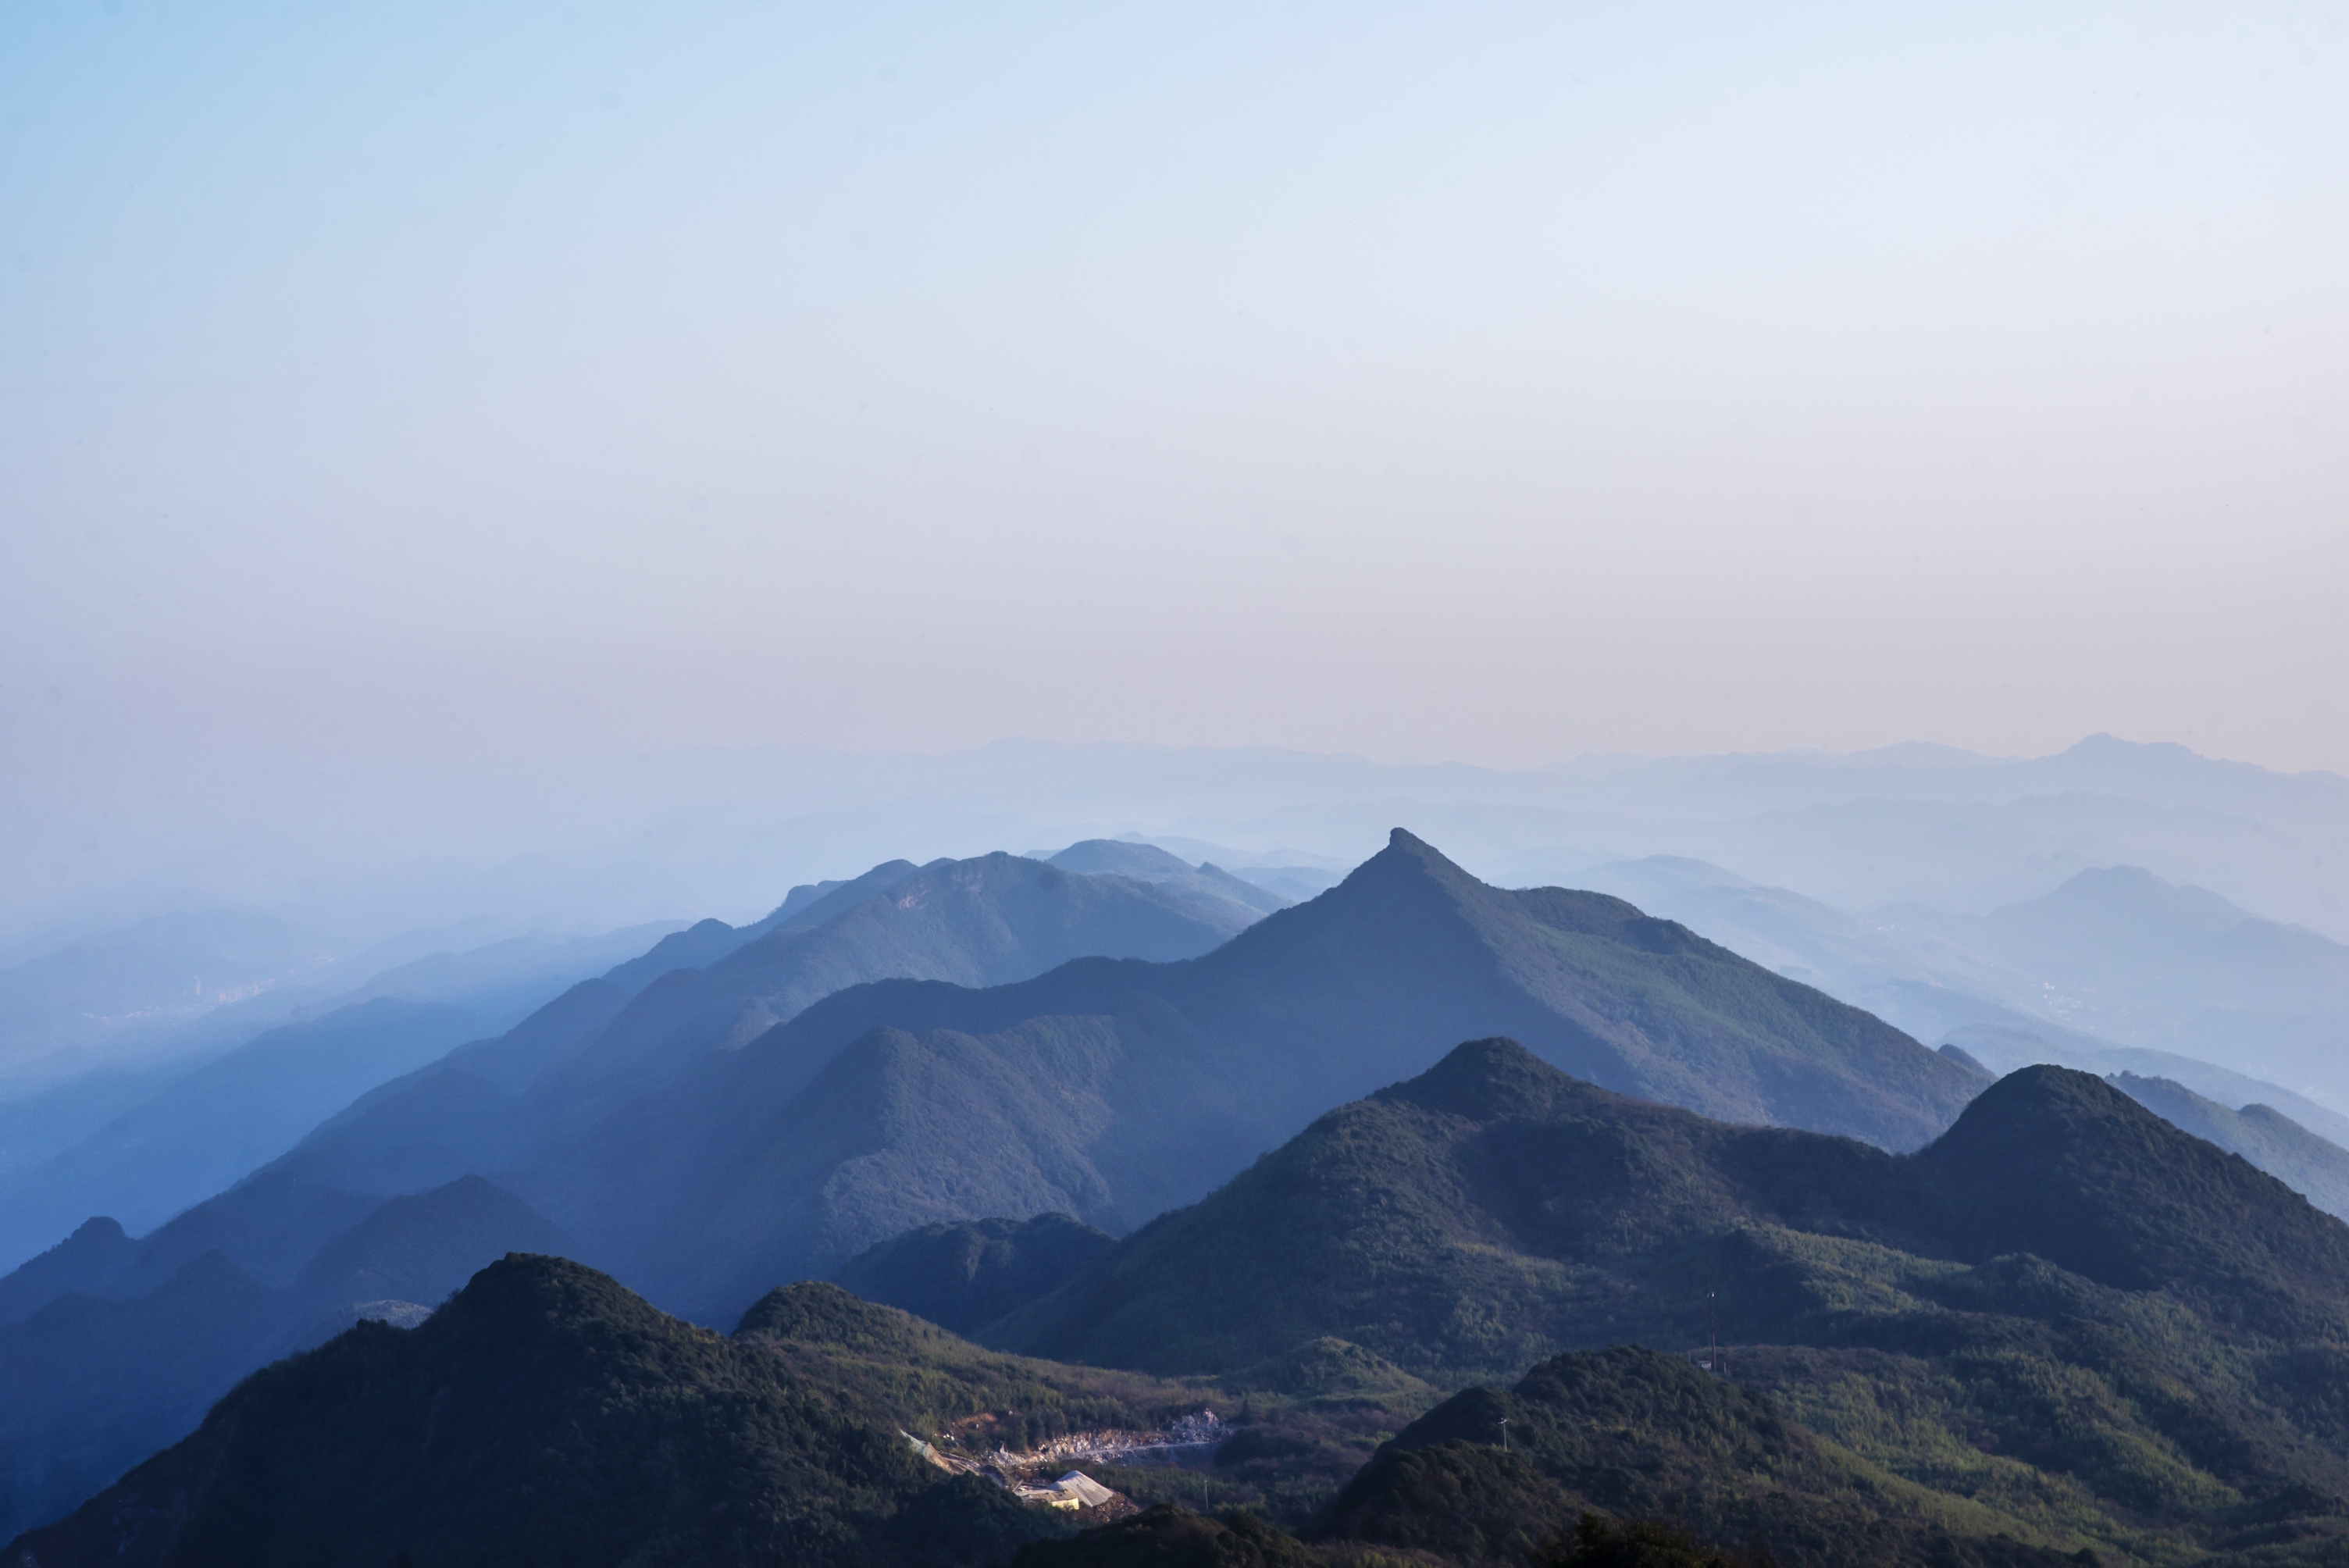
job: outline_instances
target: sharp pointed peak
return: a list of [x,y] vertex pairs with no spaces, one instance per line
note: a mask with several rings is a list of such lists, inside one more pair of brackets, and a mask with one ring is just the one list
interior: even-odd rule
[[1401,827],[1392,829],[1387,846],[1361,865],[1346,880],[1350,881],[1375,868],[1387,872],[1413,868],[1443,880],[1473,882],[1479,881],[1430,843]]

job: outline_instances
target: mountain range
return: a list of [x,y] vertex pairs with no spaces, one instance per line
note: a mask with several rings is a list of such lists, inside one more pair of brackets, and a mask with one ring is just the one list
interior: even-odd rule
[[[68,1290],[134,1306],[212,1249],[264,1290],[286,1291],[330,1238],[394,1194],[484,1175],[562,1228],[569,1255],[611,1268],[662,1302],[722,1323],[777,1280],[819,1276],[905,1228],[1066,1210],[1085,1225],[1120,1231],[1206,1192],[1336,1101],[1423,1066],[1443,1038],[1508,1026],[1592,1076],[1750,1119],[1798,1119],[1913,1147],[1943,1125],[1982,1080],[1882,1025],[1609,898],[1486,888],[1408,834],[1312,903],[1257,918],[1269,895],[1137,845],[1075,845],[1070,857],[1124,872],[1082,872],[1007,855],[922,867],[890,861],[851,882],[802,887],[753,927],[704,922],[561,996],[500,1037],[471,1043],[365,1094],[257,1174],[134,1244],[118,1225],[89,1228],[0,1283],[0,1310],[25,1319]],[[929,1304],[966,1321],[1033,1272],[1034,1229],[974,1248],[961,1308]],[[160,1396],[124,1430],[162,1431],[186,1407]],[[39,1469],[67,1444],[64,1432],[20,1441],[20,1459]],[[1013,983],[846,982],[894,972]],[[1056,961],[1084,947],[1133,956]]]
[[[278,1162],[326,1188],[403,1191],[478,1171],[521,1194],[575,1237],[585,1256],[691,1315],[723,1322],[773,1279],[823,1275],[868,1244],[916,1224],[1058,1210],[1115,1232],[1201,1194],[1333,1103],[1423,1066],[1444,1039],[1508,1029],[1592,1078],[1744,1119],[1796,1122],[1913,1148],[1945,1125],[1982,1080],[1878,1022],[1609,898],[1557,891],[1510,893],[1478,883],[1407,833],[1321,898],[1257,921],[1243,903],[1185,903],[1182,886],[1003,856],[916,869],[897,861],[781,911],[753,937],[709,923],[671,937],[636,973],[680,962],[631,996],[611,980],[580,985],[501,1039],[470,1046],[365,1096]],[[850,979],[894,971],[988,981],[1043,970],[1006,985]],[[1077,846],[1141,871],[1133,847]],[[1073,944],[1107,954],[1049,966]]]
[[[72,1514],[13,1543],[8,1564],[299,1563],[1004,1562],[1033,1568],[1251,1563],[1392,1568],[1553,1562],[1860,1563],[2035,1568],[2105,1560],[2278,1567],[2333,1562],[2349,1540],[2349,1429],[2332,1394],[2349,1362],[2349,1227],[2089,1075],[2040,1067],[2002,1078],[1923,1150],[1899,1155],[1845,1138],[1720,1122],[1575,1080],[1508,1040],[1484,1039],[1327,1116],[1204,1202],[1144,1226],[982,1334],[1100,1358],[1092,1367],[980,1349],[903,1314],[812,1283],[770,1291],[725,1338],[665,1316],[595,1272],[549,1258],[506,1257],[415,1328],[371,1322],[243,1384],[191,1435]],[[979,1479],[1050,1471],[1075,1460],[1112,1501],[1071,1518]],[[967,1250],[931,1235],[900,1259],[963,1274]],[[1499,1372],[1444,1398],[1406,1367],[1448,1379]]]
[[[1073,1386],[1081,1361],[1237,1398],[1251,1417],[1201,1478],[1210,1492],[1269,1509],[1287,1525],[1249,1548],[1362,1563],[1452,1531],[1428,1488],[1517,1500],[1456,1525],[1508,1553],[1553,1537],[1586,1505],[1614,1514],[1670,1507],[1718,1541],[1829,1521],[1835,1547],[1899,1561],[2041,1562],[2046,1553],[2230,1549],[2253,1526],[2317,1539],[2324,1515],[2292,1488],[2338,1495],[2330,1419],[2298,1387],[2344,1334],[2342,1227],[2291,1191],[2170,1123],[2232,1141],[2327,1202],[2345,1190],[2342,1151],[2267,1107],[2220,1105],[2175,1082],[2033,1068],[2003,1078],[1603,892],[1491,888],[1401,830],[1385,850],[1305,905],[1143,844],[1086,841],[1052,857],[884,863],[857,880],[801,887],[761,923],[682,929],[522,1021],[370,1089],[255,1174],[139,1240],[99,1220],[0,1281],[0,1387],[16,1520],[49,1519],[125,1462],[181,1433],[238,1375],[360,1318],[417,1325],[467,1271],[502,1251],[563,1252],[706,1324],[732,1322],[781,1282],[827,1275],[999,1347],[922,1351]],[[1690,1426],[1640,1417],[1647,1490],[1607,1480],[1630,1460],[1408,1459],[1464,1441],[1459,1422],[1401,1437],[1463,1381],[1547,1378],[1660,1412],[1692,1408],[1680,1361],[1589,1361],[1619,1342],[1683,1353],[1718,1330],[1747,1392]],[[1687,1455],[1771,1422],[1782,1489],[1765,1507],[1705,1511]],[[2091,1458],[2046,1459],[2047,1410],[2000,1405],[1999,1377],[2067,1390]],[[1110,1480],[1142,1504],[1181,1499],[1161,1471],[1111,1464]],[[595,1317],[650,1313],[574,1275]],[[897,1505],[832,1532],[871,1545]],[[1526,1420],[1572,1427],[1519,1384]],[[2168,1498],[2152,1523],[2131,1497]]]
[[[1983,1092],[1943,1137],[1911,1156],[1797,1131],[1729,1126],[1575,1081],[1506,1040],[1465,1044],[1427,1073],[1333,1112],[1203,1202],[1161,1218],[978,1336],[1008,1349],[1252,1386],[1299,1344],[1341,1345],[1441,1385],[1533,1372],[1513,1396],[1472,1387],[1381,1452],[1381,1460],[1466,1442],[1444,1475],[1392,1478],[1411,1496],[1500,1499],[1537,1537],[1585,1508],[1677,1516],[1733,1544],[1758,1535],[1784,1561],[1931,1561],[1937,1532],[2152,1560],[2296,1545],[2275,1560],[2330,1560],[2349,1518],[2349,1438],[2332,1393],[2349,1348],[2349,1228],[2247,1163],[2176,1129],[2098,1078],[2056,1068],[2026,1068]],[[1445,1551],[1494,1535],[1493,1520],[1372,1526],[1375,1464],[1325,1514],[1390,1545]],[[1767,1462],[1762,1496],[1720,1483],[1733,1445],[1799,1425],[1812,1480],[1793,1485],[1795,1453]],[[1551,1484],[1535,1487],[1496,1455],[1504,1417]],[[1712,1429],[1675,1442],[1671,1465],[1635,1458],[1672,1423]],[[1835,1551],[1802,1551],[1805,1521],[1837,1538]],[[1597,1347],[1628,1343],[1666,1355],[1643,1363]],[[1538,1457],[1533,1432],[1567,1431]]]
[[1913,1148],[1947,1124],[1982,1080],[1878,1022],[1609,898],[1553,890],[1511,892],[1482,884],[1400,830],[1386,850],[1317,900],[1267,918],[1207,955],[1182,964],[1081,960],[1023,983],[978,990],[933,983],[877,983],[840,991],[737,1052],[714,1054],[578,1139],[574,1158],[593,1171],[627,1171],[637,1191],[628,1230],[610,1223],[624,1209],[605,1191],[583,1204],[543,1169],[514,1176],[520,1190],[573,1231],[610,1243],[626,1276],[692,1315],[723,1320],[769,1279],[823,1274],[870,1243],[914,1224],[1058,1210],[1114,1233],[1198,1196],[1303,1126],[1323,1107],[1424,1066],[1443,1039],[1509,1028],[1552,1059],[1624,1090],[1744,1119],[1819,1127]]
[[[115,1211],[147,1230],[158,1190],[194,1199],[258,1165],[265,1167],[134,1242],[116,1218],[93,1220],[0,1282],[0,1388],[30,1389],[15,1422],[1,1420],[21,1523],[83,1496],[129,1460],[183,1431],[206,1403],[329,1310],[310,1271],[327,1268],[341,1233],[386,1211],[386,1193],[483,1191],[481,1150],[526,1150],[529,1137],[559,1138],[564,1116],[633,1095],[678,1068],[674,1053],[724,1052],[736,1020],[793,1011],[811,993],[874,975],[1023,975],[1093,947],[1168,956],[1204,951],[1282,901],[1244,882],[1229,889],[1148,847],[1113,846],[1106,852],[1151,877],[1077,872],[1003,855],[921,868],[892,861],[852,881],[799,887],[766,919],[741,928],[705,921],[574,986],[503,1035],[463,1045],[469,1015],[383,998],[265,1034],[193,1071],[16,1181],[1,1226],[27,1253],[127,1191],[142,1199]],[[512,1246],[591,1254],[585,1243],[501,1191],[520,1215],[491,1253],[446,1198],[432,1212],[464,1265],[409,1309],[426,1309],[487,1256]],[[127,1373],[77,1416],[69,1390],[109,1356]],[[289,1155],[284,1152],[323,1118],[325,1129]]]

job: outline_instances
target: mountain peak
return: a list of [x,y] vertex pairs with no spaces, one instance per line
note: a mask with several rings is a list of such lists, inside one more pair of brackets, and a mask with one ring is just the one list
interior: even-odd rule
[[1540,1110],[1579,1080],[1540,1060],[1517,1041],[1502,1036],[1458,1044],[1434,1066],[1418,1077],[1380,1091],[1372,1098],[1406,1103],[1481,1122]]
[[1405,853],[1428,862],[1456,870],[1456,866],[1429,843],[1399,826],[1391,830],[1388,850]]
[[937,1332],[903,1310],[864,1301],[837,1284],[820,1281],[802,1281],[771,1290],[743,1315],[734,1333],[737,1337],[761,1336],[827,1345],[867,1353],[908,1351]]
[[[2125,1289],[2171,1289],[2189,1300],[2228,1301],[2227,1314],[2272,1328],[2309,1326],[2308,1300],[2337,1301],[2349,1286],[2349,1231],[2271,1176],[2174,1126],[2095,1075],[2041,1064],[2008,1075],[1982,1090],[1945,1135],[1917,1156],[1920,1165],[1966,1202],[1950,1216],[1954,1233],[1977,1251],[2028,1252],[2091,1279]],[[2336,1311],[2322,1315],[2324,1332],[2337,1332]],[[2229,1216],[2223,1227],[2209,1222],[2220,1212]]]
[[2038,1064],[2013,1071],[1991,1085],[1971,1102],[1947,1133],[1930,1147],[1930,1157],[1937,1161],[2010,1170],[2090,1153],[2083,1140],[2094,1141],[2112,1130],[2122,1130],[2127,1142],[2142,1143],[2145,1123],[2159,1119],[2096,1075],[2050,1064]]
[[1399,826],[1391,830],[1388,846],[1350,872],[1339,886],[1358,891],[1372,888],[1433,884],[1459,895],[1468,890],[1491,891],[1432,845]]

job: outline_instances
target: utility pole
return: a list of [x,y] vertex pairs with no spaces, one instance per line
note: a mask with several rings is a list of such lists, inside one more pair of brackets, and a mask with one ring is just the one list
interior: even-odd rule
[[1717,1325],[1717,1293],[1708,1290],[1708,1304],[1709,1335],[1707,1369],[1718,1375]]

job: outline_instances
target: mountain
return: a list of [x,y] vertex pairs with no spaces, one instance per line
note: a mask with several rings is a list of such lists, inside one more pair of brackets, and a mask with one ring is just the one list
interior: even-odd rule
[[0,1326],[17,1321],[62,1295],[97,1292],[130,1267],[139,1254],[139,1245],[129,1239],[117,1221],[99,1216],[88,1221],[65,1240],[0,1278]]
[[[968,861],[936,862],[848,904],[819,923],[783,926],[744,944],[704,969],[675,969],[652,983],[589,1047],[565,1067],[573,1093],[630,1074],[634,1080],[699,1050],[733,1049],[838,989],[875,979],[904,976],[986,986],[1041,973],[1071,959],[1096,954],[1162,960],[1196,956],[1251,923],[1257,913],[1227,900],[1210,909],[1154,883],[1117,875],[1073,873],[1030,860],[999,853]],[[809,908],[802,919],[818,916],[843,899],[846,889]]]
[[[265,1284],[216,1246],[178,1262],[136,1259],[106,1284],[57,1295],[0,1331],[0,1530],[8,1532],[57,1517],[155,1449],[184,1437],[241,1377],[276,1357],[330,1338],[359,1316],[419,1319],[483,1264],[512,1250],[568,1248],[564,1233],[512,1195],[475,1177],[432,1191],[385,1201],[350,1200],[361,1215],[319,1245],[289,1284]],[[86,1226],[81,1252],[109,1239]],[[141,1289],[147,1278],[170,1263],[159,1282]]]
[[1914,939],[1971,953],[2011,975],[2005,994],[2043,1016],[2122,1046],[2178,1053],[2290,1087],[2340,1106],[2349,1106],[2349,1074],[2339,1065],[2339,1043],[2349,1032],[2349,946],[2311,930],[2258,917],[2205,889],[2172,882],[2136,866],[2111,866],[2084,871],[2044,896],[1967,917],[1910,908],[1883,912],[1879,918],[1909,930]]
[[1354,1542],[1515,1568],[1587,1514],[1661,1521],[1778,1561],[1882,1564],[2054,1564],[2076,1560],[2069,1547],[2014,1540],[1989,1512],[1898,1478],[1788,1421],[1770,1398],[1713,1375],[1683,1357],[1628,1346],[1566,1354],[1538,1364],[1506,1391],[1483,1387],[1462,1392],[1405,1428],[1348,1484],[1310,1534],[1323,1541]]
[[1537,1050],[1624,1090],[1735,1119],[1816,1126],[1909,1148],[1936,1133],[1964,1103],[1970,1085],[1953,1067],[1875,1019],[1763,970],[1615,898],[1554,888],[1508,892],[1478,882],[1423,841],[1396,829],[1387,847],[1326,895],[1268,919],[1196,965],[1159,966],[1082,965],[974,997],[938,987],[864,987],[831,997],[775,1046],[851,1037],[875,1025],[987,1032],[1030,1017],[1114,1015],[1123,997],[1149,996],[1184,1014],[1193,1028],[1226,1036],[1226,1054],[1247,1029],[1282,1028],[1285,1076],[1311,1079],[1334,1057],[1351,1057],[1366,1088],[1388,1062],[1423,1065],[1429,1040],[1457,1037],[1452,1019],[1462,1014],[1509,1016]]
[[[1464,1045],[1423,1075],[1334,1111],[1199,1204],[1159,1218],[1062,1288],[983,1331],[983,1337],[1025,1352],[1189,1375],[1228,1371],[1317,1336],[1344,1337],[1423,1376],[1458,1377],[1522,1366],[1547,1351],[1633,1336],[1682,1345],[1702,1334],[1680,1290],[1693,1236],[1752,1269],[1783,1234],[1820,1233],[1957,1264],[2027,1252],[2103,1286],[2166,1293],[2284,1336],[2325,1335],[2349,1320],[2349,1229],[2246,1163],[2178,1130],[2095,1078],[2055,1068],[2027,1068],[1988,1088],[1944,1137],[1909,1158],[1795,1130],[1733,1127],[1608,1092],[1558,1072],[1508,1040]],[[1724,1326],[1745,1338],[1800,1333],[1805,1305],[1775,1289],[1739,1299]]]
[[1065,1214],[1047,1212],[1024,1221],[992,1219],[926,1225],[875,1244],[843,1264],[833,1278],[863,1299],[902,1308],[961,1336],[968,1334],[1058,1287],[1114,1247],[1113,1238]]
[[[2330,1046],[2318,1065],[2265,1055],[2264,1039],[2330,1041],[2349,1025],[2338,983],[2349,951],[2315,934],[2263,922],[2199,889],[2176,887],[2133,867],[2083,872],[2044,898],[1974,917],[1910,907],[1855,915],[1692,859],[1660,857],[1589,868],[1579,880],[1681,922],[1759,964],[1862,1006],[1927,1041],[1955,1043],[1995,1070],[2047,1061],[2091,1071],[2169,1078],[2231,1109],[2263,1102],[2335,1143],[2349,1144],[2349,1119],[2276,1082],[2216,1064],[2230,1061],[2327,1093]],[[2259,1164],[2265,1146],[2254,1140],[2238,1150]]]
[[1004,1561],[1022,1541],[1069,1531],[1063,1516],[945,1465],[911,1430],[949,1440],[953,1423],[1029,1445],[1069,1433],[1071,1420],[1147,1429],[1198,1399],[1198,1391],[1122,1375],[1040,1366],[980,1352],[916,1320],[818,1285],[772,1293],[730,1339],[664,1316],[605,1276],[555,1258],[513,1254],[483,1268],[448,1305],[409,1331],[364,1321],[324,1346],[252,1376],[212,1410],[196,1434],[144,1463],[69,1518],[19,1538],[0,1557],[10,1568],[235,1563],[246,1568],[324,1562],[596,1565],[627,1563],[959,1564]]
[[61,1153],[0,1181],[0,1263],[20,1259],[91,1214],[113,1214],[133,1229],[145,1229],[284,1152],[319,1121],[378,1084],[438,1058],[475,1031],[475,1016],[444,1005],[414,1004],[385,997],[274,1029],[185,1075]]
[[[1442,1041],[1465,1031],[1516,1030],[1552,1059],[1641,1097],[1688,1103],[1738,1120],[1795,1122],[1913,1148],[1947,1124],[1982,1080],[1876,1020],[1603,895],[1485,887],[1400,830],[1388,848],[1321,898],[1273,915],[1189,964],[1081,961],[1024,983],[979,991],[941,985],[877,984],[839,992],[738,1052],[710,1054],[649,1100],[640,1095],[583,1138],[572,1158],[668,1193],[666,1207],[641,1204],[635,1237],[616,1237],[627,1276],[688,1314],[722,1320],[767,1279],[827,1274],[866,1245],[916,1224],[1058,1211],[1114,1233],[1201,1195],[1333,1103],[1426,1066]],[[577,1232],[592,1222],[525,1182],[521,1189]]]
[[628,1212],[666,1194],[640,1174],[577,1167],[574,1145],[601,1118],[628,1118],[677,1078],[736,1054],[747,1040],[835,988],[885,976],[940,978],[987,984],[1030,975],[1081,953],[1174,957],[1204,952],[1254,917],[1228,902],[1211,909],[1132,877],[1075,873],[1018,857],[998,855],[919,866],[892,861],[853,881],[799,889],[767,920],[740,930],[709,921],[669,938],[642,960],[574,989],[501,1038],[477,1044],[381,1088],[322,1126],[287,1159],[343,1186],[397,1191],[478,1170],[510,1180],[584,1236],[595,1232],[602,1212]]
[[2107,1081],[2175,1126],[2248,1161],[2335,1217],[2349,1218],[2349,1150],[2317,1135],[2270,1106],[2254,1103],[2234,1109],[2198,1094],[2174,1080],[2124,1072],[2109,1075]]
[[[1241,1383],[1288,1346],[1341,1341],[1439,1383],[1509,1375],[1545,1357],[1629,1342],[1697,1359],[1716,1332],[1726,1373],[1847,1455],[1837,1466],[1954,1532],[2144,1555],[2159,1537],[2202,1545],[2337,1533],[2349,1507],[2349,1437],[2328,1392],[2349,1350],[2349,1228],[2242,1161],[2178,1130],[2096,1078],[2055,1068],[2025,1068],[1984,1090],[1944,1136],[1910,1156],[1795,1130],[1726,1125],[1579,1083],[1506,1040],[1463,1045],[1429,1072],[1332,1112],[1204,1202],[1145,1225],[1071,1282],[978,1332],[1008,1351]],[[1917,1503],[1908,1485],[1946,1494]]]
[[[454,1038],[496,1036],[573,984],[642,950],[671,927],[658,923],[587,936],[521,935],[463,949],[435,946],[453,933],[419,932],[329,963],[313,979],[288,981],[175,1025],[127,1025],[107,1045],[107,1064],[0,1104],[0,1267],[15,1264],[81,1215],[101,1211],[141,1228],[276,1154],[357,1092],[438,1057]],[[355,986],[345,971],[368,976]]]
[[[2090,1076],[2040,1067],[1986,1088],[1943,1137],[1909,1156],[1795,1130],[1728,1125],[1578,1082],[1506,1040],[1463,1045],[1419,1077],[1332,1112],[1206,1202],[1139,1230],[1071,1283],[988,1331],[1074,1331],[1088,1357],[1214,1370],[1226,1387],[978,1349],[919,1320],[813,1282],[770,1290],[726,1339],[663,1316],[600,1274],[549,1258],[506,1257],[412,1330],[362,1321],[326,1346],[248,1379],[188,1439],[0,1559],[20,1564],[442,1561],[999,1562],[1018,1549],[1030,1568],[1185,1563],[1467,1568],[1616,1545],[1588,1562],[1702,1563],[1746,1547],[1780,1563],[2049,1568],[2060,1558],[2285,1566],[2333,1561],[2349,1538],[2349,1432],[2333,1396],[2349,1363],[2349,1227]],[[1071,1464],[1142,1511],[1057,1546],[1063,1518],[970,1478],[1048,1479]],[[1392,1362],[1455,1377],[1482,1361],[1506,1378],[1435,1400]],[[942,1232],[904,1252],[959,1269],[969,1250]],[[1347,1386],[1299,1374],[1350,1365],[1368,1377]],[[1204,1520],[1182,1504],[1262,1508]],[[1664,1513],[1694,1537],[1640,1522]]]
[[[354,1075],[336,1098],[367,1089],[292,1152],[134,1243],[111,1222],[94,1224],[0,1283],[0,1318],[29,1323],[76,1290],[96,1298],[76,1308],[79,1350],[50,1357],[61,1368],[99,1357],[112,1336],[153,1336],[150,1300],[199,1264],[215,1282],[233,1276],[257,1296],[267,1334],[218,1314],[202,1315],[218,1357],[193,1361],[192,1385],[218,1393],[226,1377],[346,1320],[356,1307],[394,1313],[429,1305],[456,1282],[397,1262],[399,1250],[478,1261],[491,1243],[597,1256],[597,1239],[574,1240],[510,1197],[504,1212],[463,1213],[444,1201],[404,1239],[383,1231],[409,1202],[382,1202],[385,1191],[497,1191],[468,1171],[533,1174],[533,1140],[555,1144],[605,1096],[623,1108],[678,1067],[666,1053],[723,1055],[725,1034],[695,1034],[696,1021],[724,1023],[754,1009],[792,1011],[808,989],[867,973],[947,973],[978,979],[1028,973],[1078,950],[1196,953],[1255,916],[1227,899],[1211,909],[1144,882],[997,856],[921,868],[893,861],[849,882],[799,889],[768,919],[740,929],[711,922],[667,936],[642,957],[574,987],[499,1038],[473,1042],[379,1088],[382,1064],[348,1052],[333,1065]],[[228,1128],[214,1140],[249,1166],[255,1144],[282,1150],[297,1134],[233,1099],[189,1091],[156,1103],[218,1113]],[[269,1036],[191,1078],[265,1089],[272,1068],[299,1080],[297,1047],[317,1034]],[[186,1414],[167,1401],[120,1429],[150,1441]],[[49,1354],[30,1332],[0,1343],[0,1362]],[[124,1366],[147,1366],[148,1346],[121,1346]],[[354,1251],[372,1263],[335,1274],[336,1256]],[[388,1018],[402,1006],[386,999],[357,1015]],[[54,1499],[66,1480],[42,1481],[26,1495]],[[53,1434],[25,1452],[51,1455],[66,1439]],[[624,1188],[636,1175],[615,1170],[595,1175]],[[88,1491],[90,1470],[57,1471]],[[840,1253],[903,1227],[893,1222]],[[705,968],[662,968],[699,958]],[[29,1228],[43,1217],[10,1216]]]

